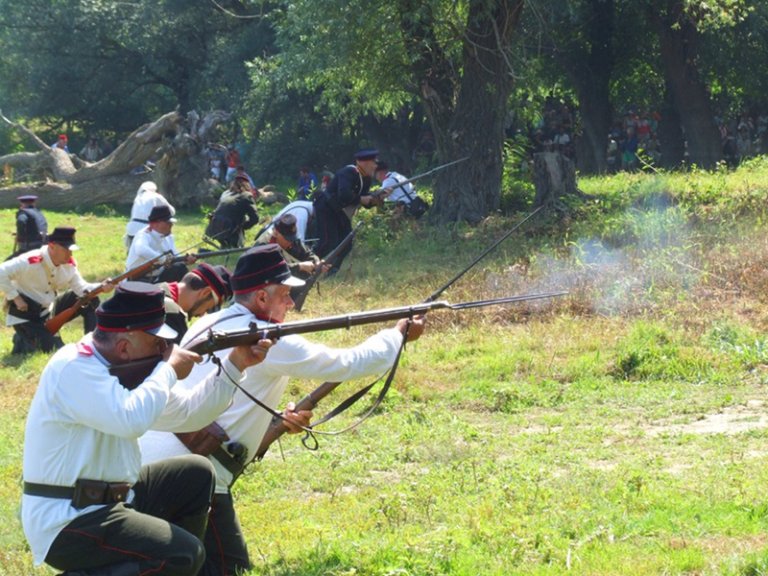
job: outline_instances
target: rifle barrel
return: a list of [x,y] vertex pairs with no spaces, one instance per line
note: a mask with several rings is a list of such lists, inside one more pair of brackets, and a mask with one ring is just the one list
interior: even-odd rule
[[521,226],[545,207],[542,205],[529,214],[522,220],[485,250],[467,266],[441,287],[432,293],[426,300],[427,303],[434,300],[438,297],[491,252]]
[[229,331],[220,331],[212,330],[200,338],[187,344],[186,348],[201,355],[240,345],[253,343],[261,339],[275,339],[291,335],[309,333],[383,322],[422,315],[432,310],[441,309],[461,310],[554,297],[567,294],[567,292],[550,292],[552,293],[532,294],[452,304],[445,301],[428,302],[407,306],[382,309],[301,321],[272,324],[259,327],[253,324],[249,328]]

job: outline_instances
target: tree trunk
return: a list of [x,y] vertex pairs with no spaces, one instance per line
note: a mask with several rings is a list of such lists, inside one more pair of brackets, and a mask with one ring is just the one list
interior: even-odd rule
[[[40,196],[41,206],[50,209],[84,208],[102,204],[132,204],[137,187],[145,180],[153,180],[172,203],[181,206],[194,206],[199,204],[201,196],[208,191],[207,174],[207,162],[204,151],[205,143],[209,141],[215,128],[229,117],[228,113],[214,110],[201,120],[195,112],[190,112],[185,119],[177,111],[165,114],[153,123],[141,127],[128,136],[109,156],[95,163],[73,162],[73,157],[58,149],[52,149],[25,127],[12,122],[0,114],[2,120],[28,135],[41,151],[36,153],[21,153],[0,157],[0,165],[27,166],[38,181],[32,184],[13,184],[0,190],[0,207],[17,206],[16,196],[32,192]],[[134,173],[134,169],[142,166],[153,158],[157,159],[157,168],[152,174]]]
[[430,93],[428,84],[422,86],[422,97],[435,137],[438,156],[444,163],[465,156],[470,156],[470,161],[455,165],[437,174],[435,187],[435,201],[430,213],[431,220],[441,223],[463,220],[475,224],[500,207],[503,160],[504,124],[508,99],[512,86],[512,71],[505,51],[509,45],[521,15],[523,0],[486,2],[475,0],[470,2],[466,38],[463,49],[463,72],[454,106],[450,107],[451,93]]
[[567,156],[558,152],[543,152],[534,154],[534,181],[536,192],[534,206],[537,207],[545,205],[550,206],[556,205],[560,197],[568,195],[581,194],[576,184],[575,165]]
[[684,160],[685,148],[685,138],[681,126],[681,121],[677,109],[672,100],[672,96],[669,87],[666,88],[664,97],[664,101],[660,110],[660,118],[658,130],[659,143],[661,152],[661,164],[664,168],[671,169],[680,167]]
[[660,44],[661,58],[664,66],[665,76],[684,130],[687,143],[690,163],[706,168],[713,168],[722,157],[722,149],[720,135],[712,113],[710,97],[706,87],[699,75],[697,67],[698,53],[696,44],[698,33],[695,24],[685,13],[685,8],[682,0],[662,0],[660,10],[651,10],[653,22],[656,26]]
[[578,137],[577,146],[579,166],[584,173],[603,173],[607,171],[607,160],[606,156],[608,133],[611,125],[610,80],[612,75],[614,58],[612,41],[614,30],[615,8],[613,0],[605,0],[601,2],[589,2],[584,5],[587,12],[583,18],[586,24],[588,52],[576,60],[575,65],[568,65],[566,70],[573,71],[572,78],[578,94],[581,125],[581,133]]

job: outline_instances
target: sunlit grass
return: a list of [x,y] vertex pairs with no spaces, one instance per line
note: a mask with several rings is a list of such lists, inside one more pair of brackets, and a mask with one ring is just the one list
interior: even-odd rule
[[[532,222],[441,296],[452,302],[565,288],[570,295],[550,302],[462,313],[439,311],[430,314],[428,334],[407,348],[393,388],[374,417],[350,434],[319,438],[320,451],[305,451],[297,437],[287,437],[236,485],[236,503],[255,567],[253,575],[568,575],[755,575],[768,572],[768,550],[766,360],[768,252],[758,191],[768,189],[768,168],[758,161],[736,172],[635,175],[580,180],[580,188],[597,198],[575,206],[566,220],[545,216]],[[339,275],[309,296],[301,318],[421,302],[521,218],[494,216],[480,226],[443,229],[412,222],[393,231],[383,215],[366,211],[358,243]],[[24,418],[46,356],[11,357],[9,329],[1,328],[0,347],[0,576],[47,574],[34,568],[17,519]],[[122,271],[124,214],[101,215],[49,214],[51,224],[75,224],[82,249],[76,256],[85,277],[95,281]],[[204,221],[201,212],[182,213],[175,232],[179,248],[198,243]],[[354,344],[375,327],[314,335],[332,345]],[[305,394],[315,383],[291,382],[285,397],[293,399]],[[76,322],[65,329],[64,340],[74,342],[82,332]],[[0,229],[11,230],[13,211],[0,211]],[[323,428],[336,429],[354,420],[354,411]],[[0,253],[10,251],[10,235],[0,235]],[[345,396],[339,390],[322,404],[331,407]],[[343,393],[366,383],[345,383]]]

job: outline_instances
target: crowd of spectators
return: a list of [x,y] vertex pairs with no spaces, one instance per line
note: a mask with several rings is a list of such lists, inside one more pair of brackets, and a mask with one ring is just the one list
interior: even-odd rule
[[[605,152],[609,172],[634,171],[645,165],[659,166],[662,159],[662,151],[658,135],[660,115],[657,111],[631,107],[612,124],[607,136]],[[747,158],[762,154],[768,154],[768,112],[752,113],[745,112],[729,119],[719,117],[715,119],[721,135],[724,160],[731,166],[735,166]],[[576,142],[574,131],[576,123],[573,104],[551,96],[546,99],[540,120],[529,131],[532,153],[547,151],[559,151],[570,158],[575,159]]]
[[717,116],[716,121],[719,129],[723,146],[723,155],[726,162],[732,166],[738,165],[743,160],[753,156],[768,153],[768,113],[762,111],[755,114],[744,112],[737,117],[726,119]]

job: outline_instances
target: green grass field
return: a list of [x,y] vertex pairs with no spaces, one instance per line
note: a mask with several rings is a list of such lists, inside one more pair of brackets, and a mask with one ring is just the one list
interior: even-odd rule
[[[768,214],[768,162],[756,161],[734,172],[628,175],[581,180],[580,187],[594,198],[571,204],[569,212],[535,219],[443,295],[450,302],[563,289],[570,295],[555,300],[472,312],[434,311],[425,335],[407,348],[392,390],[377,415],[349,434],[321,438],[319,451],[304,450],[297,436],[288,437],[236,485],[236,502],[257,574],[361,576],[442,575],[768,575],[768,340],[768,243],[763,226]],[[369,212],[355,249],[338,276],[311,294],[299,319],[420,302],[524,216],[493,216],[477,228],[434,229],[420,223],[391,229],[383,215]],[[24,418],[46,356],[11,357],[10,330],[1,328],[0,347],[0,576],[53,573],[33,566],[18,519]],[[124,216],[96,207],[96,215],[48,214],[51,225],[69,223],[78,227],[78,263],[85,276],[93,281],[122,271]],[[175,234],[179,248],[196,243],[204,226],[200,213],[182,213]],[[344,346],[359,340],[375,326],[315,335],[316,339]],[[318,383],[292,382],[285,399],[298,399]],[[64,329],[65,342],[76,341],[82,330],[77,321]],[[12,230],[13,211],[0,211],[0,230]],[[10,252],[11,234],[0,234],[0,255]],[[352,422],[353,414],[329,425],[331,430]]]

